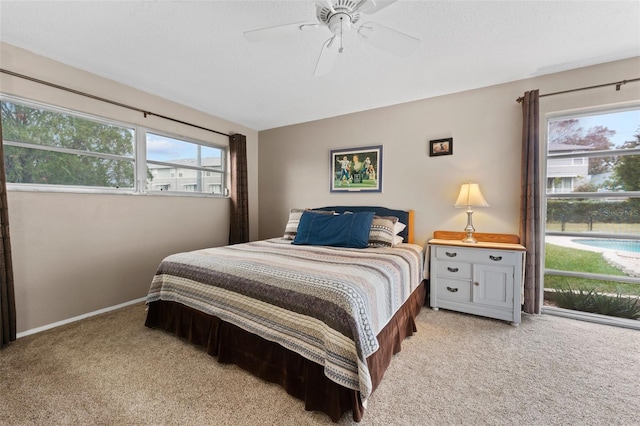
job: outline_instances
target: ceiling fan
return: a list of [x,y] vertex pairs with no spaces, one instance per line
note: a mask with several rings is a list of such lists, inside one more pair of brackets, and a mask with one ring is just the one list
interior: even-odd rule
[[314,75],[319,76],[329,73],[333,68],[339,53],[343,52],[342,40],[345,33],[349,31],[356,31],[359,38],[366,43],[401,57],[406,56],[413,52],[420,43],[419,39],[374,22],[359,23],[363,15],[371,15],[396,2],[396,0],[326,0],[324,1],[316,1],[316,12],[317,22],[300,22],[253,30],[244,32],[244,37],[253,42],[268,41],[292,35],[317,28],[326,27],[331,33],[331,37],[324,42],[316,64]]

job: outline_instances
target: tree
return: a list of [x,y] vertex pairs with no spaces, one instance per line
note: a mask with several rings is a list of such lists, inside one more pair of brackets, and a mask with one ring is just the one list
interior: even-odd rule
[[[566,119],[568,120],[552,121],[549,124],[549,144],[561,144],[585,146],[597,150],[608,150],[614,147],[614,143],[609,140],[614,136],[616,132],[603,126],[595,126],[586,131],[581,127],[579,127],[579,120],[575,119]],[[598,158],[590,158],[588,171],[589,175],[593,175],[610,171],[614,161],[614,157],[602,157]]]
[[[609,139],[614,136],[616,132],[603,126],[596,126],[591,128],[581,142],[586,145],[591,146],[598,150],[609,150],[615,146]],[[598,158],[589,158],[589,174],[592,175],[610,171],[614,161],[615,161],[615,157],[602,157]]]
[[[1,102],[4,140],[53,147],[72,149],[90,153],[113,154],[133,158],[134,149],[133,134],[130,129],[94,121],[68,114],[33,108],[8,102]],[[80,155],[6,145],[5,150],[5,165],[7,182],[23,183],[94,186],[111,187],[134,187],[134,161],[98,158],[88,155]]]
[[[640,155],[628,155],[619,157],[614,169],[615,177],[621,188],[626,191],[640,191]],[[628,141],[623,144],[621,148],[626,149],[636,148],[640,147],[640,128],[635,136],[637,140],[633,141]]]
[[583,132],[583,128],[578,126],[580,120],[574,119],[566,119],[568,120],[553,121],[549,122],[549,130],[548,132],[549,144],[561,144],[578,145],[577,141]]
[[[640,154],[619,156],[614,167],[614,172],[611,178],[606,182],[606,186],[611,190],[636,191],[640,191]],[[624,149],[640,148],[640,126],[635,136],[636,140],[626,142],[620,147]],[[630,198],[629,201],[631,204],[640,208],[640,199],[636,198]]]

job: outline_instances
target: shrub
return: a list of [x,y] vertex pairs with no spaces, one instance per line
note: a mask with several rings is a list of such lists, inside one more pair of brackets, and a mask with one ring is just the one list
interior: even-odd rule
[[591,218],[594,222],[605,223],[640,223],[640,211],[637,204],[640,200],[636,199],[631,199],[621,202],[613,202],[597,200],[587,200],[583,201],[571,200],[548,200],[547,205],[547,222],[560,222],[564,219],[569,222],[580,223],[587,223]]
[[552,298],[559,307],[574,310],[624,318],[635,319],[640,319],[640,298],[624,296],[619,293],[615,295],[610,295],[601,293],[597,293],[594,289],[589,289],[581,288],[577,290],[568,287],[556,290]]

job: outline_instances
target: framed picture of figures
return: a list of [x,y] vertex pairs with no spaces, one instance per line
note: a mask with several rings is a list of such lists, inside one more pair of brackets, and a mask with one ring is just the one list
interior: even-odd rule
[[383,147],[380,145],[365,147],[331,150],[330,158],[331,181],[330,192],[382,192],[382,169]]
[[452,155],[453,151],[453,138],[444,138],[446,139],[431,140],[430,145],[429,156],[435,156]]

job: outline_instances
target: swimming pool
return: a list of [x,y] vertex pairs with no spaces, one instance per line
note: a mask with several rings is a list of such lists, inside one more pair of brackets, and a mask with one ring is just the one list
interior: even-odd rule
[[599,248],[608,249],[638,253],[640,253],[640,240],[611,240],[589,239],[573,239],[572,242]]

